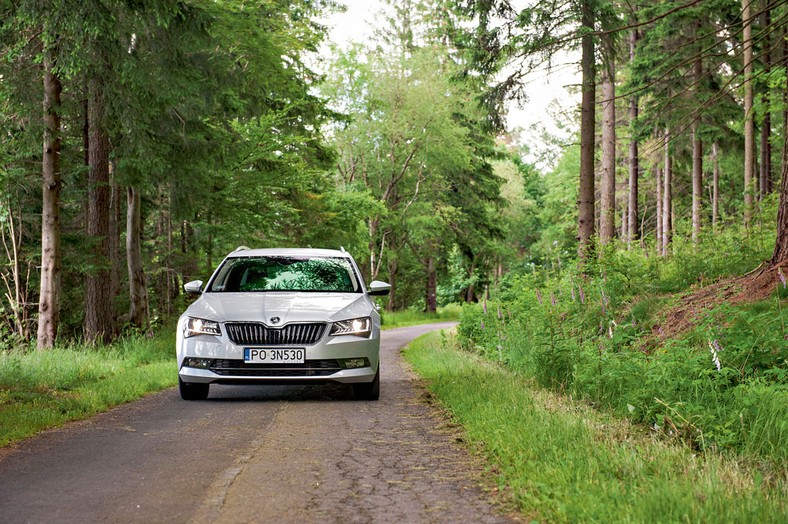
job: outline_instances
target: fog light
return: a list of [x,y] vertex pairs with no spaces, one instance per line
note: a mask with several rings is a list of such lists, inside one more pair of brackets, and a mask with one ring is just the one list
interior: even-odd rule
[[366,358],[354,358],[352,359],[344,359],[343,364],[344,368],[349,369],[354,369],[366,367],[369,365]]
[[188,357],[184,359],[183,366],[188,367],[200,369],[209,369],[212,365],[213,359],[198,358],[192,357]]

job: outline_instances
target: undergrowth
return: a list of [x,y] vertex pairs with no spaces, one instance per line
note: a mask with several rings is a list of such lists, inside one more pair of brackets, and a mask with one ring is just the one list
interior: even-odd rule
[[680,295],[727,276],[746,273],[759,265],[765,254],[760,242],[743,243],[731,235],[700,246],[677,245],[675,254],[668,260],[645,256],[641,250],[609,250],[584,276],[570,270],[549,274],[534,271],[509,277],[490,301],[465,307],[458,330],[461,346],[535,380],[540,386],[567,394],[648,427],[657,434],[684,439],[698,450],[721,449],[765,459],[784,467],[788,461],[788,311],[786,284],[780,283],[768,300],[747,304],[711,303],[692,312],[693,323],[676,338],[664,336],[669,309],[677,304]]

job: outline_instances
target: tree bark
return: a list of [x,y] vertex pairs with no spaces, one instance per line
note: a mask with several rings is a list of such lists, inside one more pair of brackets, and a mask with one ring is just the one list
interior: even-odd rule
[[427,284],[426,287],[426,313],[436,313],[437,309],[437,271],[435,265],[435,259],[431,255],[426,261]]
[[[703,145],[699,134],[700,120],[699,115],[692,125],[692,239],[695,244],[700,241],[702,222],[701,212],[703,188],[702,182],[703,176]],[[700,57],[694,61],[693,70],[694,82],[696,91],[700,91],[700,84],[703,76],[702,63]],[[699,27],[698,34],[701,31]]]
[[664,179],[662,221],[663,225],[662,232],[662,257],[668,257],[672,238],[672,161],[670,154],[670,130],[666,128],[664,136]]
[[[627,243],[631,245],[640,235],[638,218],[639,214],[638,204],[639,194],[639,154],[638,142],[634,127],[639,115],[638,97],[635,95],[631,95],[629,113],[630,125],[629,164],[628,203],[628,225],[626,237]],[[637,30],[633,30],[630,36],[630,61],[634,61],[636,51],[638,36]]]
[[612,46],[609,41],[604,44],[606,58],[606,62],[603,66],[602,79],[602,108],[603,114],[601,143],[602,155],[601,196],[600,201],[600,244],[605,245],[611,242],[615,236],[615,206],[616,172],[615,168],[616,140],[615,92],[614,67]]
[[753,73],[753,48],[752,37],[751,0],[742,0],[743,37],[742,42],[743,49],[744,97],[744,201],[744,225],[748,230],[752,220],[754,208],[755,156],[755,143],[754,114],[753,110],[754,100],[752,77]]
[[662,194],[663,188],[662,170],[660,166],[654,166],[655,177],[656,197],[656,251],[659,256],[662,252],[662,242],[663,220],[663,198]]
[[[788,259],[788,140],[784,140],[782,154],[781,165],[782,177],[778,208],[777,227],[777,232],[774,252],[771,261],[772,265],[780,264]],[[783,136],[788,138],[788,102],[788,89],[783,92]],[[786,81],[788,81],[788,27],[783,30],[783,57],[786,74]]]
[[702,221],[701,215],[702,197],[703,188],[702,184],[703,156],[703,147],[698,130],[699,124],[697,121],[693,124],[692,135],[693,162],[692,177],[692,239],[695,243],[699,242],[701,233]]
[[712,145],[712,161],[713,165],[712,184],[712,229],[715,233],[717,231],[719,216],[719,180],[720,176],[719,161],[719,147],[716,141]]
[[[760,162],[759,185],[761,198],[773,192],[773,183],[771,153],[771,116],[770,105],[771,91],[768,86],[764,89],[763,98],[763,104],[764,112],[760,135]],[[763,42],[763,50],[761,55],[764,77],[768,79],[771,68],[772,57],[771,52],[772,39],[770,33],[771,18],[770,1],[766,0],[762,16],[763,28],[760,38]]]
[[129,280],[130,305],[129,320],[131,325],[143,330],[147,330],[149,319],[149,306],[147,290],[147,281],[142,258],[141,240],[142,236],[141,203],[140,192],[133,187],[127,187],[126,251]]
[[392,288],[388,296],[387,311],[393,311],[396,309],[395,294],[395,286],[397,281],[398,271],[398,262],[395,254],[390,252],[388,263],[387,265],[389,274],[388,277],[388,281]]
[[60,109],[62,86],[60,80],[54,72],[54,61],[50,49],[44,52],[44,102],[43,106],[44,120],[43,156],[42,161],[42,250],[37,348],[42,349],[51,348],[55,342],[58,330],[61,287],[61,247],[60,214],[60,193],[62,188],[61,167]]
[[113,336],[117,334],[118,326],[117,320],[118,316],[116,309],[115,304],[121,292],[122,266],[126,265],[122,262],[124,257],[121,253],[121,241],[123,224],[121,218],[121,198],[120,193],[121,189],[115,180],[114,171],[114,163],[109,161],[110,193],[109,228],[108,240],[109,238],[109,253],[110,289]]
[[593,38],[590,33],[594,30],[594,17],[591,3],[587,0],[582,0],[581,5],[581,24],[585,32],[581,38],[582,55],[581,60],[582,82],[581,123],[581,144],[579,186],[578,207],[578,256],[581,264],[593,257],[593,239],[595,231],[595,191],[594,168],[595,112],[595,63]]
[[[782,153],[782,177],[779,202],[777,224],[777,231],[775,247],[771,261],[772,265],[779,264],[788,260],[788,145],[784,145]],[[788,129],[788,125],[783,127]]]
[[110,195],[109,172],[109,139],[104,127],[105,102],[102,84],[96,79],[92,79],[89,86],[89,155],[88,214],[87,233],[95,242],[94,268],[87,275],[85,291],[85,315],[84,336],[86,341],[92,343],[109,341],[113,331],[112,296],[109,253],[110,249],[109,230]]

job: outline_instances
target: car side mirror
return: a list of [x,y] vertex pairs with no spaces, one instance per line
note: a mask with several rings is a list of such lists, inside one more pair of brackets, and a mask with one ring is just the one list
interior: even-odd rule
[[374,296],[381,296],[388,295],[391,290],[391,285],[385,282],[375,280],[371,282],[369,286],[368,294]]
[[184,290],[187,294],[194,295],[198,295],[202,293],[203,281],[199,280],[195,280],[187,283],[183,286]]

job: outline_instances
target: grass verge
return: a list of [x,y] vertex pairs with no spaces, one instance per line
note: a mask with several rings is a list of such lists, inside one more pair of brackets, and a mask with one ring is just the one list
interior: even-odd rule
[[173,353],[174,337],[160,336],[156,338],[135,338],[120,341],[106,348],[76,347],[24,352],[17,350],[0,353],[0,446],[31,436],[45,429],[59,426],[68,421],[86,418],[120,404],[137,399],[149,393],[175,385],[177,378]]
[[456,348],[454,341],[432,333],[415,341],[405,352],[406,358],[427,381],[430,390],[465,429],[468,440],[486,456],[501,486],[512,498],[525,519],[549,522],[788,522],[788,484],[785,471],[766,473],[712,452],[697,454],[681,443],[666,442],[623,420],[597,412],[570,399],[534,388],[525,378]]

